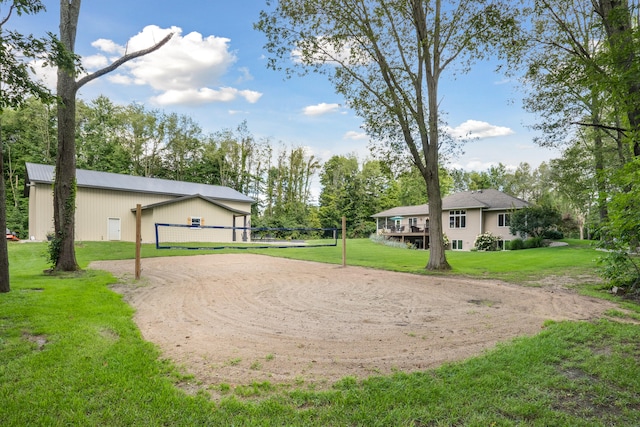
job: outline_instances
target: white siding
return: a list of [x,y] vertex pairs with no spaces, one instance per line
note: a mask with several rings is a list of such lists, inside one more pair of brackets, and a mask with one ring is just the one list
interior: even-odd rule
[[[195,198],[179,203],[165,205],[154,208],[152,214],[145,216],[142,228],[142,242],[155,242],[155,223],[162,223],[190,225],[190,218],[197,217],[201,218],[201,225],[208,226],[219,226],[230,227],[234,226],[233,213],[219,206],[207,202],[199,198]],[[184,228],[173,228],[171,232],[171,237],[162,236],[165,241],[200,242],[205,241],[228,242],[234,241],[232,231],[228,229],[204,230]],[[238,217],[235,226],[244,227],[244,218]],[[235,234],[238,242],[242,242],[242,230],[237,230]],[[245,203],[244,210],[249,212],[250,206]]]
[[[144,206],[176,199],[172,196],[79,187],[77,192],[75,233],[76,241],[108,241],[108,218],[120,218],[121,230],[121,241],[135,241],[135,210],[137,204]],[[180,203],[157,207],[158,213],[148,210],[143,211],[143,221],[142,238],[144,242],[153,242],[155,238],[154,222],[167,222],[171,219],[178,223],[185,223],[187,216],[197,216],[198,211],[203,212],[201,216],[205,218],[205,224],[216,225],[232,225],[233,213],[198,198],[193,198]],[[51,184],[32,184],[29,190],[30,197],[29,206],[29,234],[38,240],[45,240],[47,232],[53,232],[53,193]],[[250,212],[251,207],[250,203],[222,201],[221,203],[238,210]],[[240,217],[238,226],[244,225]],[[211,223],[206,218],[211,217]]]

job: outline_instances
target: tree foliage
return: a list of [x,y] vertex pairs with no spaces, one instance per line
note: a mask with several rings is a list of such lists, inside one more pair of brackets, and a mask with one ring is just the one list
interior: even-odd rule
[[560,224],[561,218],[560,212],[554,208],[548,205],[535,205],[512,211],[510,218],[510,233],[513,235],[518,235],[523,238],[530,237],[538,238],[544,237],[547,232],[554,229]]
[[[369,136],[390,146],[390,152],[407,155],[420,172],[426,184],[431,213],[430,232],[432,245],[427,269],[449,269],[442,243],[443,236],[441,214],[442,206],[439,173],[439,145],[445,141],[441,124],[438,89],[441,75],[447,70],[457,65],[462,70],[468,69],[473,61],[487,56],[495,46],[512,40],[517,25],[510,2],[486,0],[462,2],[411,0],[292,0],[278,2],[272,10],[262,12],[257,28],[267,35],[266,49],[273,55],[269,65],[276,70],[294,54],[296,63],[304,69],[325,72],[336,89],[364,121]],[[284,66],[291,71],[296,67]]]

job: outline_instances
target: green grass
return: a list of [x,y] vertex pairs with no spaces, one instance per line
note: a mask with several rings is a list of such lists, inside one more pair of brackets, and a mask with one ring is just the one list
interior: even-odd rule
[[[549,276],[582,277],[596,277],[597,260],[601,255],[589,244],[573,239],[568,246],[497,252],[475,252],[447,251],[447,258],[452,267],[451,271],[444,274],[463,275],[473,277],[499,279],[520,283],[535,281]],[[419,274],[434,274],[424,270],[428,260],[428,251],[393,248],[373,243],[368,239],[349,239],[347,243],[347,266],[358,266]],[[156,249],[154,245],[142,245],[142,257],[175,256],[217,253],[250,253],[294,259],[316,261],[325,263],[342,264],[342,246],[340,241],[338,246],[303,248],[236,249],[212,250],[178,250]],[[91,260],[107,260],[132,258],[134,253],[134,244],[125,242],[86,242],[79,245],[77,252],[78,263],[85,268]]]
[[[213,401],[206,390],[199,390],[197,380],[161,358],[156,347],[142,339],[132,319],[133,311],[108,286],[114,279],[102,271],[50,276],[41,273],[46,269],[44,244],[9,244],[12,292],[0,296],[0,426],[48,425],[74,425],[145,426],[169,425],[304,426],[435,426],[442,425],[501,426],[534,425],[575,426],[640,426],[640,326],[611,320],[549,323],[539,335],[504,343],[481,357],[423,372],[357,380],[347,377],[324,391],[308,390],[303,384],[282,388],[266,382],[219,387],[220,400]],[[506,279],[513,277],[523,282],[566,273],[575,277],[594,274],[596,253],[591,247],[574,244],[568,247],[497,253],[447,253],[455,274]],[[424,252],[379,247],[366,240],[348,241],[347,263],[423,274],[428,255]],[[78,263],[85,268],[91,260],[132,258],[133,245],[125,243],[85,243],[78,246]],[[259,253],[337,263],[341,263],[341,247],[329,248],[268,250]],[[197,251],[160,251],[145,245],[143,257],[202,253]],[[622,310],[611,310],[612,319],[630,320]],[[256,369],[273,359],[269,354],[262,360],[254,361]],[[626,301],[623,308],[640,313],[636,305]]]
[[[545,277],[555,276],[583,277],[596,275],[596,260],[600,255],[592,246],[579,241],[570,241],[570,245],[564,246],[513,251],[489,252],[475,252],[447,251],[447,258],[453,270],[445,274],[463,275],[480,278],[500,279],[518,283],[540,280]],[[355,239],[347,241],[347,265],[360,266],[387,270],[420,274],[434,274],[425,270],[429,255],[427,251],[385,247],[374,243],[368,239]],[[342,264],[342,246],[337,247],[313,248],[308,250],[271,249],[256,253],[296,259],[300,259],[339,264]]]

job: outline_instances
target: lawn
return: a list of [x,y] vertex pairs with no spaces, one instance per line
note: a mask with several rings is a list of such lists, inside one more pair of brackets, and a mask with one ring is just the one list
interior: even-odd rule
[[[45,244],[9,244],[12,292],[0,296],[0,426],[49,425],[108,425],[112,426],[201,425],[273,426],[290,425],[416,426],[443,425],[513,426],[517,425],[640,426],[640,329],[623,310],[611,314],[625,322],[604,319],[587,322],[549,322],[540,334],[507,342],[479,357],[424,372],[358,380],[347,377],[322,392],[301,386],[280,387],[265,383],[221,387],[222,400],[212,401],[208,390],[198,388],[198,380],[163,358],[152,344],[144,341],[132,319],[132,309],[107,286],[114,281],[109,274],[98,271],[53,276],[43,275]],[[527,284],[551,276],[571,276],[581,290],[580,278],[595,276],[597,252],[592,247],[575,244],[563,247],[496,253],[447,252],[454,274],[509,280]],[[424,274],[427,252],[382,247],[365,240],[349,240],[347,247],[347,264]],[[132,258],[134,245],[127,243],[85,243],[77,246],[79,264],[84,268],[91,260]],[[258,253],[341,264],[341,247],[303,249],[270,249]],[[144,245],[143,257],[195,254],[199,251],[167,251]],[[627,303],[624,307],[640,312],[637,306]],[[592,284],[588,286],[591,292],[599,292]]]

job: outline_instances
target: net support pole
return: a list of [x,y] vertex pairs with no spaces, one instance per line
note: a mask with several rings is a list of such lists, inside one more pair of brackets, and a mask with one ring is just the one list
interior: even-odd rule
[[141,271],[141,204],[136,204],[136,232],[135,255],[135,279],[138,280],[140,279]]
[[346,267],[346,218],[344,215],[342,218],[342,267]]

